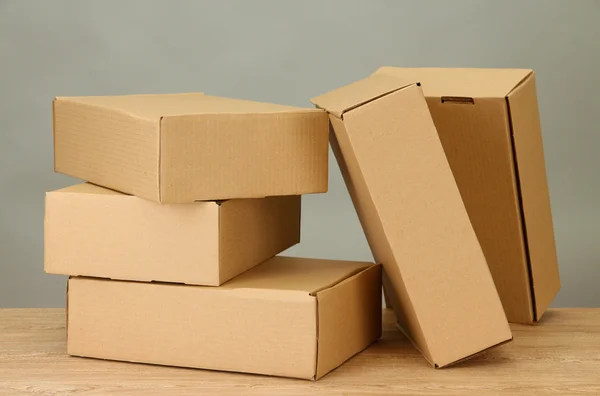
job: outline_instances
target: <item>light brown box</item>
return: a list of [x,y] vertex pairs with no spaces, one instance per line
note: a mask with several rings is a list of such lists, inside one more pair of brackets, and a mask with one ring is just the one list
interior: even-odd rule
[[119,191],[162,203],[188,203],[193,201],[290,195],[326,192],[328,179],[328,126],[327,115],[324,111],[194,94],[177,94],[173,95],[134,95],[103,97],[58,97],[53,101],[55,171]]
[[509,321],[520,323],[531,323],[540,319],[560,289],[560,282],[552,220],[534,73],[530,70],[512,69],[450,69],[428,68],[413,69],[384,67],[376,73],[396,76],[421,82],[428,105],[471,220],[484,252]]
[[68,281],[68,353],[72,355],[127,361],[311,379],[318,379],[364,349],[381,335],[381,267],[370,263],[281,257],[278,256],[233,279],[221,287],[210,287],[119,281],[75,277]]
[[328,111],[333,129],[332,146],[375,259],[384,267],[383,281],[402,329],[430,363],[437,367],[449,365],[512,339],[509,327],[481,248],[471,225],[420,87],[412,82],[380,74],[312,99],[313,104]]
[[127,280],[172,282],[217,286],[294,245],[300,241],[301,196],[289,196],[180,204],[160,204],[86,183],[47,193],[44,231],[45,245],[45,271],[54,274],[78,275]]

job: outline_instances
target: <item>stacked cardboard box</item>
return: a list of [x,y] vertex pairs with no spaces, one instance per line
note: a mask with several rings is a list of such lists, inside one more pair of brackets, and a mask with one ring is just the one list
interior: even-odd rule
[[[445,367],[512,340],[508,320],[530,323],[538,319],[556,294],[559,284],[533,76],[531,71],[412,69],[382,68],[370,77],[312,99],[315,110],[190,94],[70,98],[57,98],[54,103],[55,169],[89,182],[46,194],[45,267],[48,272],[70,275],[68,294],[68,352],[79,356],[314,379],[318,379],[375,341],[381,334],[381,281],[398,320],[399,327],[434,367]],[[332,147],[377,264],[276,256],[300,240],[300,194],[326,192],[329,133]]]
[[68,284],[68,352],[73,355],[129,361],[315,379],[324,375],[376,340],[381,334],[381,267],[372,263],[293,258],[275,256],[300,241],[301,194],[327,191],[329,123],[325,111],[213,97],[200,94],[59,98],[54,101],[55,170],[89,182],[47,193],[45,225],[45,270],[50,273],[71,275]]

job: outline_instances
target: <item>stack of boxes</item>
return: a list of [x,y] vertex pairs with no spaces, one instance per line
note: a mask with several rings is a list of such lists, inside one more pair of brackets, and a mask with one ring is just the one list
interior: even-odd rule
[[50,273],[71,275],[68,284],[68,351],[71,355],[313,379],[323,376],[377,339],[381,332],[381,298],[380,267],[371,263],[273,257],[300,241],[301,194],[327,192],[329,123],[326,112],[194,94],[176,95],[139,95],[112,97],[57,98],[54,103],[55,170],[90,182],[47,193],[46,200],[45,235],[45,270]]
[[[68,351],[71,355],[312,379],[318,379],[375,341],[381,335],[381,283],[402,331],[434,367],[445,367],[513,339],[507,322],[533,323],[540,318],[560,288],[533,73],[525,70],[426,69],[381,68],[370,77],[312,99],[315,110],[190,94],[71,98],[57,98],[54,103],[55,170],[90,182],[46,194],[45,263],[46,272],[70,275],[68,293]],[[275,255],[300,241],[300,194],[326,192],[329,130],[330,142],[377,264],[283,257]]]

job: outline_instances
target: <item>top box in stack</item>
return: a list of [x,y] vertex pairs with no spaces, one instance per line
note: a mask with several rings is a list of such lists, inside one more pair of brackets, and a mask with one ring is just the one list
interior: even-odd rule
[[327,192],[328,164],[328,117],[324,111],[217,97],[191,93],[183,94],[56,98],[53,104],[54,118],[55,170],[96,184],[75,186],[48,193],[46,200],[45,249],[45,270],[51,273],[140,281],[154,281],[217,286],[299,242],[300,236],[300,194]]
[[161,203],[186,203],[195,201],[322,193],[327,191],[328,137],[328,118],[324,111],[217,97],[200,94],[178,94],[174,95],[133,95],[106,97],[87,97],[57,98],[53,105],[54,117],[55,171],[122,192]]

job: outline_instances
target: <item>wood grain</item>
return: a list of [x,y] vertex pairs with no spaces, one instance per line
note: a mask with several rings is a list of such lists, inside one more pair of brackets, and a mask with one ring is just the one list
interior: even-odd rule
[[600,395],[600,309],[560,309],[547,311],[541,323],[535,326],[513,325],[514,342],[492,350],[456,366],[440,370],[433,370],[394,326],[390,311],[384,312],[384,336],[380,341],[319,381],[315,382],[250,375],[115,362],[66,356],[65,323],[64,309],[9,309],[0,311],[0,395],[184,395],[324,395],[339,394],[351,396],[370,395]]

